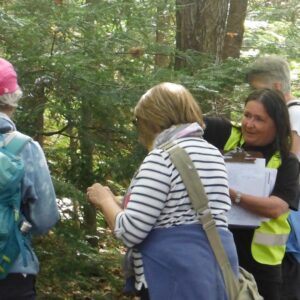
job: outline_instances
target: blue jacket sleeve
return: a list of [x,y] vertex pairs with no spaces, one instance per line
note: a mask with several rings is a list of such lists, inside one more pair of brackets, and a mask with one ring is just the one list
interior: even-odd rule
[[43,150],[38,143],[34,141],[30,141],[24,148],[21,153],[21,158],[23,159],[25,166],[25,174],[22,185],[22,211],[26,219],[31,223],[32,227],[31,233],[35,234],[43,234],[48,232],[50,228],[54,226],[59,219],[59,213],[56,201],[56,196],[48,167]]

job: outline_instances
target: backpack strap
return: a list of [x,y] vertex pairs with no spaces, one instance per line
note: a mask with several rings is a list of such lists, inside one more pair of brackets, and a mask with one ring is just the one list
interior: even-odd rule
[[4,139],[1,146],[6,148],[9,152],[15,155],[18,155],[22,150],[27,143],[31,140],[32,140],[31,137],[28,136],[23,134],[22,133],[17,131],[6,133]]
[[[13,131],[8,133],[4,134],[1,135],[0,146],[10,153],[14,155],[19,155],[22,150],[28,142],[32,140],[29,136],[23,134],[17,131]],[[26,255],[25,247],[28,247],[28,241],[25,236],[26,235],[20,234],[20,230],[18,225],[17,224],[14,228],[14,232],[16,240],[19,246],[20,252],[21,255],[23,260],[23,264],[25,267],[28,265],[28,261]],[[21,197],[19,193],[20,198],[19,196],[17,206],[19,208],[16,213],[17,213],[16,225],[19,221],[20,213]]]

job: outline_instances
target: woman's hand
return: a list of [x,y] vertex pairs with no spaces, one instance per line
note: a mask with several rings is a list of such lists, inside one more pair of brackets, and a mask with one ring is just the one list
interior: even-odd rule
[[114,230],[115,224],[115,220],[118,213],[122,212],[122,210],[119,206],[115,200],[115,196],[114,195],[111,191],[109,187],[105,186],[103,186],[99,183],[96,183],[92,185],[93,186],[87,188],[87,197],[89,202],[91,203],[97,208],[101,209],[103,214],[111,229]]
[[[232,202],[232,203],[237,204],[236,200],[237,198],[238,193],[237,191],[230,188],[229,189],[229,195]],[[239,197],[239,203],[241,199]],[[239,192],[240,196],[241,198],[241,195]]]
[[96,183],[89,187],[87,189],[87,195],[88,201],[98,208],[102,208],[104,204],[108,202],[108,201],[112,201],[114,200],[114,196],[109,187],[101,185],[100,183]]

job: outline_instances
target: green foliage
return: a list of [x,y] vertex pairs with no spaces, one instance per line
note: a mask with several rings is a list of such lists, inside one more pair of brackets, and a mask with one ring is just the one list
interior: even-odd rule
[[201,106],[203,111],[208,114],[221,115],[229,117],[231,112],[236,111],[237,113],[241,112],[243,104],[245,85],[245,69],[248,64],[248,59],[235,59],[230,58],[219,64],[214,64],[207,62],[206,65],[204,59],[201,60],[201,64],[198,68],[194,66],[194,71],[193,75],[180,74],[179,81],[189,88]]
[[[81,189],[82,171],[76,174],[73,170],[80,170],[85,156],[83,145],[84,134],[94,149],[94,159],[96,163],[93,176],[99,180],[110,178],[128,181],[136,167],[136,163],[139,159],[133,158],[135,164],[128,164],[131,153],[135,153],[132,137],[132,130],[128,123],[131,115],[131,109],[141,93],[139,86],[142,81],[145,85],[144,72],[150,60],[147,56],[135,59],[128,52],[131,47],[138,46],[145,48],[149,37],[144,30],[151,25],[147,24],[141,27],[136,25],[137,20],[142,21],[140,7],[132,5],[127,1],[115,3],[105,2],[98,5],[82,5],[79,1],[60,6],[53,1],[41,0],[37,6],[36,1],[26,0],[19,2],[13,2],[3,10],[3,30],[11,34],[5,35],[5,52],[18,67],[20,82],[25,94],[23,111],[18,116],[19,128],[33,136],[44,129],[36,128],[36,122],[31,121],[33,115],[45,109],[45,126],[47,132],[55,132],[67,126],[66,130],[48,139],[45,147],[55,178],[67,178]],[[31,105],[32,98],[38,99],[41,89],[46,97],[46,103]],[[120,148],[125,149],[119,154],[115,150]],[[87,110],[90,116],[84,118]],[[70,148],[70,139],[73,140]]]
[[266,6],[266,1],[260,1],[252,1],[247,18],[245,37],[243,42],[246,49],[252,48],[257,50],[262,54],[267,54],[274,53],[285,56],[290,59],[295,59],[299,58],[300,26],[300,6],[298,0],[293,0],[274,4],[270,1]]
[[[74,184],[78,188],[84,190],[91,182],[111,180],[125,186],[145,154],[137,146],[135,133],[131,125],[132,109],[139,98],[150,86],[163,81],[172,81],[182,83],[192,91],[206,113],[212,112],[227,115],[232,111],[240,111],[244,92],[243,84],[244,78],[243,71],[249,59],[229,59],[221,64],[215,64],[210,57],[191,50],[181,53],[176,52],[174,41],[175,6],[173,1],[106,1],[85,3],[81,1],[63,1],[63,5],[57,5],[55,1],[41,0],[38,4],[33,0],[9,1],[2,5],[0,22],[2,30],[0,38],[3,42],[1,51],[17,66],[20,82],[25,94],[23,104],[17,117],[19,129],[33,136],[43,132],[46,138],[44,148],[48,157],[53,175],[60,180]],[[249,12],[243,48],[245,55],[249,49],[259,49],[260,53],[283,53],[296,58],[299,41],[299,22],[291,2],[280,6],[270,5],[261,10],[262,1],[252,1]],[[154,64],[155,54],[169,55],[171,64],[175,53],[186,57],[188,64],[185,70],[174,71],[172,67],[159,67]],[[163,16],[159,29],[165,33],[165,42],[161,43],[156,41],[156,29]],[[44,115],[44,128],[38,128],[34,117],[40,113]],[[249,27],[250,22],[264,21],[265,26]]]
[[277,54],[287,58],[290,63],[292,74],[292,91],[295,96],[299,96],[299,88],[300,84],[299,71],[299,64],[300,50],[299,46],[300,40],[300,5],[298,0],[284,1],[271,1],[255,0],[250,2],[250,6],[248,10],[247,19],[245,25],[245,35],[243,41],[243,55],[248,56],[253,59],[258,55],[262,55]]
[[54,185],[57,197],[61,198],[62,197],[67,197],[72,199],[82,204],[85,202],[85,194],[83,193],[71,184],[67,183],[57,180],[54,178],[52,178]]
[[41,264],[41,271],[37,283],[37,287],[38,299],[56,300],[75,299],[95,299],[110,300],[125,299],[121,292],[123,284],[123,276],[120,270],[122,258],[123,249],[121,245],[111,238],[111,233],[106,230],[102,230],[99,242],[99,250],[91,247],[84,239],[80,231],[69,222],[65,222],[58,225],[54,232],[43,238],[36,238],[34,242]]
[[[175,49],[175,1],[167,0],[142,1],[132,0],[89,1],[79,0],[64,0],[62,6],[53,0],[0,1],[0,54],[13,62],[17,69],[20,83],[24,93],[24,99],[17,115],[18,128],[34,137],[42,135],[44,139],[44,148],[55,183],[55,187],[58,198],[70,198],[74,208],[70,213],[70,218],[63,219],[55,231],[45,238],[36,240],[38,252],[41,259],[42,271],[38,284],[41,299],[122,299],[120,293],[122,280],[119,269],[120,254],[123,250],[119,243],[113,240],[108,232],[102,230],[106,225],[102,215],[97,215],[100,254],[86,242],[86,234],[82,229],[83,213],[86,203],[85,188],[96,180],[109,185],[115,194],[123,195],[134,172],[146,154],[137,141],[137,133],[131,123],[133,107],[143,93],[155,84],[165,81],[178,82],[189,88],[202,107],[203,112],[228,116],[238,120],[243,106],[243,100],[249,91],[244,81],[245,67],[258,55],[275,53],[288,57],[295,75],[299,72],[300,12],[298,0],[282,2],[278,6],[271,1],[255,0],[249,2],[241,59],[229,59],[217,65],[210,56],[191,50],[182,53]],[[174,55],[183,56],[187,62],[186,69],[173,70]],[[163,67],[154,63],[158,54],[168,58],[168,63]],[[295,92],[300,85],[299,80],[293,80]],[[159,31],[165,37],[162,41],[157,38]],[[44,123],[37,122],[42,115]]]

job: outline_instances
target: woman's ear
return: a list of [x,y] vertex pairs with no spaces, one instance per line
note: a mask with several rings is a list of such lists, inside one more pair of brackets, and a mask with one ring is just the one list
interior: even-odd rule
[[138,125],[139,136],[138,140],[148,151],[152,150],[155,137],[162,131],[160,127],[156,124],[143,119],[139,119],[139,127]]
[[277,90],[278,91],[282,92],[282,83],[277,81],[273,83],[273,89]]

